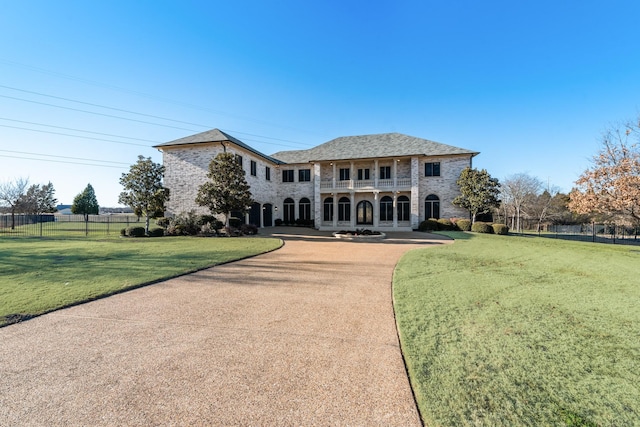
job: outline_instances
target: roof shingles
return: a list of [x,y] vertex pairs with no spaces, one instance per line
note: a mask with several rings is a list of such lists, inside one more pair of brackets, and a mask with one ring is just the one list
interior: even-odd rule
[[477,152],[399,133],[390,133],[340,137],[306,150],[297,150],[281,151],[268,156],[258,151],[232,136],[218,129],[213,129],[208,131],[189,136],[176,140],[154,146],[156,148],[193,144],[228,141],[256,154],[277,164],[288,163],[306,163],[314,161],[348,160],[414,156],[477,155]]
[[304,163],[314,161],[346,160],[413,156],[418,155],[436,156],[466,154],[474,156],[479,153],[468,150],[432,141],[398,133],[386,133],[357,136],[340,137],[307,150],[283,151],[274,154],[271,156],[287,163]]

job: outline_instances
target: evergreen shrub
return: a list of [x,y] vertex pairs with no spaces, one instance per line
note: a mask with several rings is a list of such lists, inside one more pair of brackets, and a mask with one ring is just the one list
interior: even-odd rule
[[144,237],[146,234],[145,229],[146,228],[137,226],[132,226],[134,227],[128,227],[126,230],[126,235],[130,237]]
[[423,232],[430,231],[437,231],[440,229],[440,225],[436,219],[432,218],[426,220],[421,222],[418,229]]
[[447,231],[454,230],[454,227],[455,229],[453,222],[449,219],[441,218],[437,220],[438,225],[439,223],[439,229],[437,230],[443,231]]
[[164,228],[163,228],[160,227],[150,228],[148,236],[151,237],[163,237],[164,235]]
[[488,223],[476,221],[476,222],[472,224],[471,229],[472,232],[491,234],[493,234],[494,231],[492,226]]
[[461,231],[471,231],[471,226],[472,224],[470,220],[464,219],[458,219],[456,222],[456,227]]
[[509,231],[509,227],[507,226],[508,225],[495,223],[491,225],[493,229],[495,234],[502,235],[508,235]]

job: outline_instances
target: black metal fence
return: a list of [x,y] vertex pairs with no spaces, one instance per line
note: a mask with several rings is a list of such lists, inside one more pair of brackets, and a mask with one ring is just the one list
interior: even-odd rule
[[19,214],[14,216],[7,214],[0,216],[0,236],[31,237],[60,237],[119,236],[122,229],[132,226],[144,226],[144,218],[140,218],[134,215],[90,215],[86,217],[82,215],[64,215],[52,214],[30,215]]
[[589,223],[590,224],[568,225],[550,225],[546,227],[544,231],[525,231],[521,234],[535,234],[539,236],[601,243],[620,244],[640,244],[640,228],[610,223],[603,224]]

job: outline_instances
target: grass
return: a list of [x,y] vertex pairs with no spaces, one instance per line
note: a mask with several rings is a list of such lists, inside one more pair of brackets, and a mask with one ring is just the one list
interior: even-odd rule
[[25,319],[54,310],[200,269],[222,263],[243,258],[275,249],[281,245],[280,240],[261,238],[210,238],[176,237],[130,239],[115,238],[103,240],[65,239],[0,238],[0,326]]
[[637,425],[640,421],[640,289],[638,282],[640,251],[629,247],[527,237],[499,236],[453,233],[457,240],[453,245],[409,252],[399,263],[394,275],[394,301],[403,350],[414,391],[425,424],[447,426],[474,425],[549,425],[592,426]]

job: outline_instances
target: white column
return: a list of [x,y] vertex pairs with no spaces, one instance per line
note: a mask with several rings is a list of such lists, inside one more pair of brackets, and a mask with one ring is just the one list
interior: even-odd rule
[[[393,183],[394,191],[397,187],[397,175],[398,167],[397,169],[398,160],[394,159],[393,162]],[[394,203],[395,205],[395,200]]]
[[377,159],[375,159],[374,162],[374,172],[373,170],[374,176],[374,188],[378,189],[379,171],[379,164]]
[[356,210],[355,197],[355,193],[351,191],[350,196],[350,217],[351,215],[350,222],[350,226],[353,230],[356,224]]
[[320,192],[321,180],[321,167],[320,163],[315,163],[313,166],[313,176],[314,194],[314,198],[313,202],[314,210],[313,215],[315,228],[319,228],[322,223],[323,215],[323,202],[322,197]]
[[379,191],[374,191],[373,194],[374,194],[373,211],[373,226],[374,228],[379,226],[379,218],[380,208],[379,195]]
[[[338,217],[338,194],[336,193],[332,193],[333,203],[333,227],[337,229]],[[334,170],[335,172],[335,168],[334,166]]]
[[419,225],[420,206],[421,204],[419,190],[419,179],[420,175],[419,164],[419,159],[416,157],[411,157],[411,184],[410,207],[410,216],[411,226],[413,229],[417,229]]
[[335,189],[336,187],[336,169],[337,167],[335,163],[336,162],[332,163],[331,162],[332,168],[332,176],[333,174],[332,183],[332,189]]
[[394,191],[393,194],[393,227],[396,228],[398,224],[398,220],[397,203],[397,191]]

